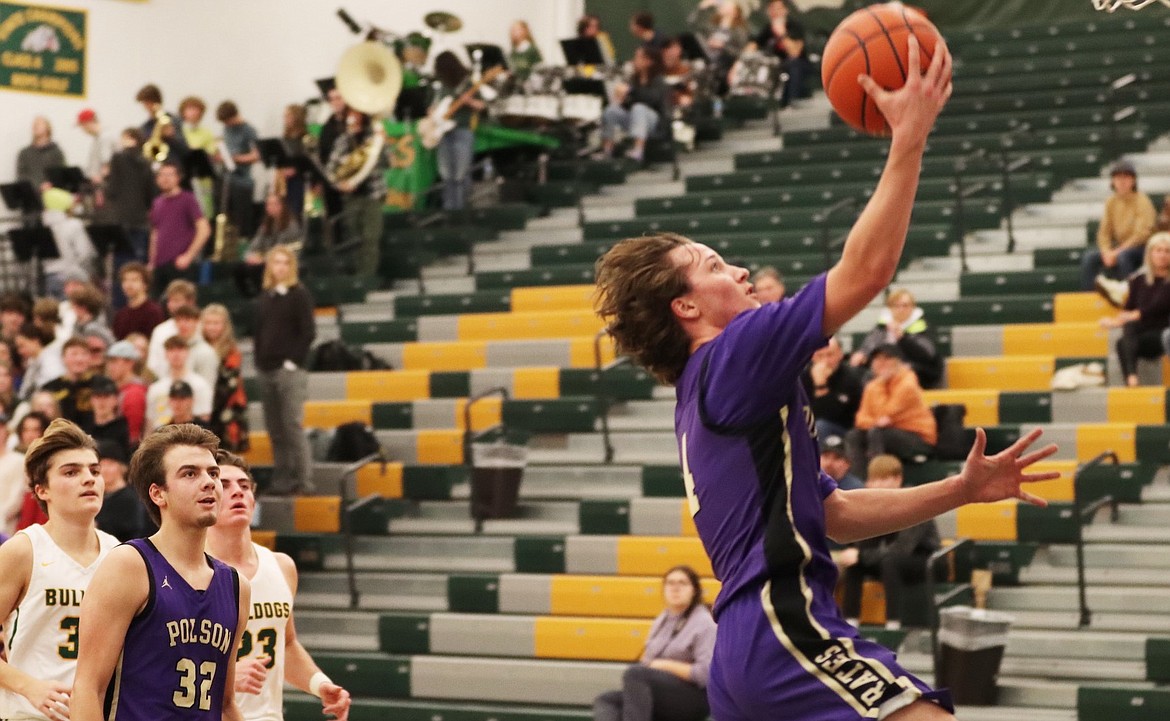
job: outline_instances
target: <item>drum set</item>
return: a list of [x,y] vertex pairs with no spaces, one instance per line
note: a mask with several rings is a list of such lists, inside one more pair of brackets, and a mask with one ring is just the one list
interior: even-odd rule
[[619,69],[594,66],[574,66],[566,67],[546,65],[535,66],[525,80],[519,81],[513,78],[503,81],[499,97],[491,106],[492,113],[506,122],[535,124],[564,122],[585,125],[599,122],[606,102],[614,87],[623,78]]

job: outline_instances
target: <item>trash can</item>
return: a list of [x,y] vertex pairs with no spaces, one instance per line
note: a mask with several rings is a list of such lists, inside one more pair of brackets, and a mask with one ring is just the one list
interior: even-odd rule
[[496,429],[480,435],[474,439],[471,445],[472,462],[470,511],[473,519],[478,523],[486,519],[510,518],[516,515],[518,493],[528,455],[528,434],[512,430],[505,431]]
[[1010,614],[961,606],[940,609],[939,654],[937,686],[948,687],[956,704],[981,706],[997,704],[997,678],[1007,640],[1007,633],[1013,619]]

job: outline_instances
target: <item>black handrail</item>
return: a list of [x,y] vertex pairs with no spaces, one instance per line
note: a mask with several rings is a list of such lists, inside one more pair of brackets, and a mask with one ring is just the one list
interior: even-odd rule
[[499,395],[503,401],[508,401],[509,393],[505,386],[496,386],[484,390],[468,398],[463,410],[464,432],[463,441],[464,465],[473,466],[472,445],[474,434],[472,427],[471,411],[474,404],[494,395]]
[[855,196],[849,196],[841,199],[829,206],[823,209],[813,216],[813,222],[821,226],[822,236],[822,246],[824,258],[824,270],[828,271],[832,266],[832,250],[835,246],[831,238],[831,217],[847,208],[855,208],[858,200]]
[[977,148],[971,152],[956,159],[953,166],[955,201],[952,227],[955,241],[959,246],[961,271],[965,272],[969,270],[966,256],[965,237],[966,233],[965,220],[965,199],[987,188],[986,183],[980,183],[965,189],[964,180],[973,160],[986,159],[986,148]]
[[594,366],[597,378],[594,395],[599,407],[599,418],[603,435],[604,461],[607,465],[613,462],[615,455],[609,424],[609,415],[612,403],[612,399],[609,394],[607,374],[610,370],[630,363],[629,357],[623,356],[616,358],[612,363],[605,365],[602,361],[601,341],[609,332],[605,329],[601,329],[593,338]]
[[1015,205],[1012,189],[1012,174],[1032,162],[1030,157],[1023,157],[1014,162],[1010,160],[1009,152],[1012,146],[1012,137],[1030,131],[1031,123],[1022,123],[1000,137],[999,157],[1001,174],[1001,213],[1006,221],[1007,239],[1007,253],[1013,253],[1016,245],[1013,216]]
[[1087,469],[1100,465],[1109,459],[1114,466],[1120,462],[1115,451],[1108,450],[1101,453],[1077,469],[1074,478],[1074,518],[1076,530],[1076,550],[1079,615],[1078,625],[1083,628],[1090,625],[1092,615],[1087,603],[1087,596],[1085,571],[1083,526],[1087,518],[1092,518],[1098,510],[1106,505],[1111,507],[1111,522],[1116,522],[1118,515],[1118,503],[1113,495],[1105,495],[1086,506],[1082,506],[1082,501],[1077,486],[1082,473]]
[[351,478],[356,479],[356,472],[367,464],[377,462],[381,463],[384,472],[387,460],[384,450],[379,447],[378,451],[348,465],[341,470],[340,477],[341,516],[339,520],[343,534],[347,583],[350,598],[349,609],[358,609],[360,597],[356,581],[356,573],[354,561],[355,545],[351,516],[353,511],[363,505],[364,501],[351,502],[349,487]]
[[933,666],[936,683],[940,676],[938,645],[938,637],[940,621],[939,607],[971,589],[971,583],[957,584],[954,588],[942,595],[941,600],[935,593],[935,576],[936,568],[942,560],[964,548],[975,545],[971,539],[962,539],[933,553],[928,559],[926,565],[926,589],[929,612]]

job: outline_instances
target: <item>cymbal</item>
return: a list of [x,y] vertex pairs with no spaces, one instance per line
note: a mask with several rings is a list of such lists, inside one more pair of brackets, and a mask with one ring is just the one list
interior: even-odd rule
[[424,18],[424,23],[430,28],[439,32],[447,33],[456,32],[462,28],[462,20],[457,16],[449,12],[435,11],[427,14]]

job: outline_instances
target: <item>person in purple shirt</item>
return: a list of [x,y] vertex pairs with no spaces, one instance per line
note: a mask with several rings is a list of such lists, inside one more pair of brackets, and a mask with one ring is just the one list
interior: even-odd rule
[[156,180],[160,193],[154,200],[150,212],[149,266],[154,275],[155,295],[159,295],[170,282],[178,277],[195,280],[195,263],[210,235],[210,227],[193,193],[181,187],[182,174],[178,164],[168,163],[161,166],[156,173]]
[[623,674],[621,690],[603,693],[594,700],[593,721],[703,721],[709,713],[705,690],[716,634],[715,622],[703,599],[701,583],[697,573],[690,566],[680,565],[667,571],[663,579],[663,594],[666,607],[654,620],[639,662],[630,666]]
[[715,250],[667,232],[621,242],[597,262],[598,308],[619,348],[676,389],[675,427],[689,509],[722,589],[713,611],[719,627],[707,686],[712,716],[720,721],[837,721],[872,717],[896,721],[954,719],[949,693],[933,691],[898,665],[893,653],[863,638],[842,618],[833,597],[838,572],[829,554],[828,537],[842,544],[894,532],[965,504],[1015,498],[1043,505],[1020,484],[1056,477],[1054,473],[1029,473],[1028,466],[1055,453],[1055,446],[1024,454],[1041,433],[1033,430],[999,455],[985,456],[986,435],[978,428],[974,445],[960,474],[915,488],[841,490],[819,467],[814,423],[799,375],[814,351],[883,290],[893,277],[905,241],[927,136],[951,91],[949,53],[941,44],[924,75],[920,72],[918,43],[911,35],[907,79],[903,88],[887,92],[865,75],[858,80],[889,121],[893,136],[885,169],[876,190],[849,235],[838,263],[791,298],[760,305],[744,268],[727,265]]

